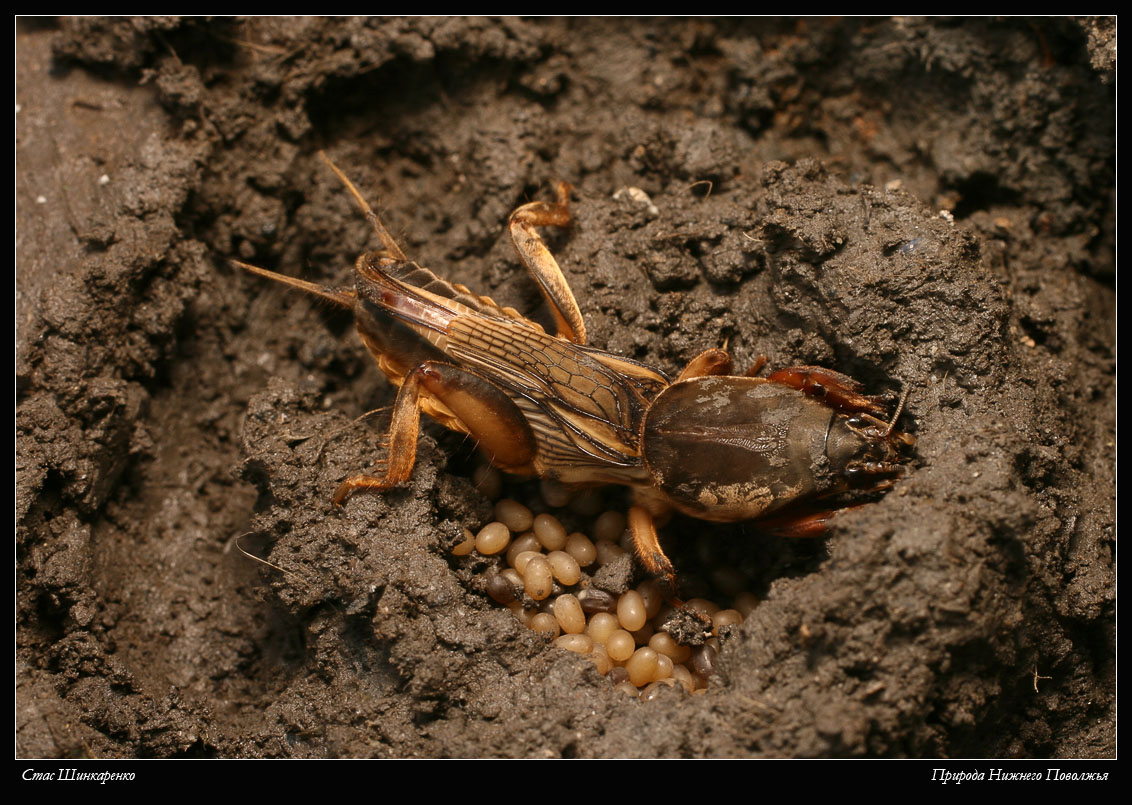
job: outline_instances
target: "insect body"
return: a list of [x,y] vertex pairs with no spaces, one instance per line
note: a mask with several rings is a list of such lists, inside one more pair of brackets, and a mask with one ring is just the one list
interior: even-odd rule
[[536,226],[567,226],[569,185],[559,184],[557,201],[528,203],[513,213],[508,226],[520,257],[540,287],[557,323],[555,336],[513,310],[446,281],[409,260],[347,178],[324,156],[369,218],[385,248],[358,257],[353,291],[336,291],[242,264],[247,270],[302,289],[354,311],[359,334],[383,373],[400,388],[394,405],[384,473],[347,477],[333,497],[341,505],[355,490],[386,490],[408,481],[414,464],[421,410],[450,429],[469,434],[499,469],[575,485],[622,484],[635,489],[637,504],[630,509],[629,526],[643,566],[675,588],[675,571],[657,541],[653,517],[667,508],[712,521],[762,520],[777,532],[792,535],[818,535],[837,508],[829,503],[850,489],[879,490],[891,485],[901,469],[901,449],[915,441],[894,427],[904,400],[888,422],[878,418],[884,411],[881,398],[862,394],[860,384],[846,376],[818,367],[793,367],[761,376],[731,376],[731,358],[721,349],[710,349],[693,360],[674,382],[658,370],[586,345],[583,317],[558,265],[535,230]]

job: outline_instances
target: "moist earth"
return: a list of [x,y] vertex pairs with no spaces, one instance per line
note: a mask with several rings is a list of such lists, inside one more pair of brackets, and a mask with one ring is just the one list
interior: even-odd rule
[[[86,18],[17,24],[17,754],[44,757],[739,757],[892,756],[1110,757],[1115,747],[1115,19],[296,19]],[[460,534],[489,520],[491,502],[470,482],[475,457],[460,437],[430,423],[423,428],[411,485],[386,494],[357,494],[339,509],[329,499],[344,476],[375,469],[381,445],[393,392],[357,339],[349,316],[232,268],[231,257],[335,287],[352,287],[352,260],[378,242],[354,202],[316,154],[324,149],[373,203],[408,255],[441,275],[544,321],[537,290],[509,246],[508,212],[572,182],[572,228],[545,233],[581,306],[592,344],[674,374],[700,351],[726,344],[739,366],[816,364],[849,374],[877,395],[912,388],[901,425],[918,439],[904,476],[879,500],[836,516],[826,539],[804,542],[676,517],[661,533],[682,574],[724,556],[746,564],[762,603],[724,643],[706,695],[666,688],[646,703],[621,694],[584,659],[552,647],[482,592],[487,559],[448,554]],[[513,482],[509,495],[532,498],[538,484]]]

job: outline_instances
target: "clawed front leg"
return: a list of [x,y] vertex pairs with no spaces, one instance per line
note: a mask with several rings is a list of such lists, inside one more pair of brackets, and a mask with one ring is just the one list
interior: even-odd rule
[[846,375],[822,367],[802,366],[794,366],[775,371],[768,376],[767,380],[795,388],[807,395],[824,402],[832,408],[847,414],[866,412],[878,415],[884,415],[883,397],[860,394],[863,387],[861,383]]

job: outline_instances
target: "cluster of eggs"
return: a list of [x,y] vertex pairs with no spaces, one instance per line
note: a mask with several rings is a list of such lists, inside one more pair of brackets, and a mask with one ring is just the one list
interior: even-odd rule
[[759,602],[756,597],[737,588],[729,609],[700,597],[683,602],[684,609],[697,613],[704,630],[698,645],[682,645],[665,631],[674,609],[657,580],[649,579],[616,593],[594,584],[596,573],[633,551],[624,513],[616,510],[601,511],[601,496],[589,489],[578,493],[548,480],[540,485],[543,508],[556,509],[568,506],[573,513],[593,518],[589,533],[570,531],[551,513],[534,514],[528,506],[509,498],[500,499],[502,481],[497,471],[487,466],[478,468],[473,478],[480,490],[495,500],[494,519],[474,533],[465,528],[464,539],[452,550],[455,555],[501,556],[501,567],[488,575],[484,587],[494,601],[511,609],[522,624],[551,638],[557,647],[583,655],[620,690],[646,700],[652,697],[661,685],[678,686],[689,693],[704,693],[715,668],[721,631],[739,624]]

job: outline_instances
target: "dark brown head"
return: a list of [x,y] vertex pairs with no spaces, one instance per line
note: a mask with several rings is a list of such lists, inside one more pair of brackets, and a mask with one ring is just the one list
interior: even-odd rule
[[908,396],[906,388],[892,417],[887,423],[867,413],[837,416],[831,425],[826,450],[833,471],[844,478],[848,486],[854,488],[882,488],[891,484],[895,476],[902,472],[903,462],[902,450],[915,445],[915,437],[895,429],[895,424],[902,412]]

